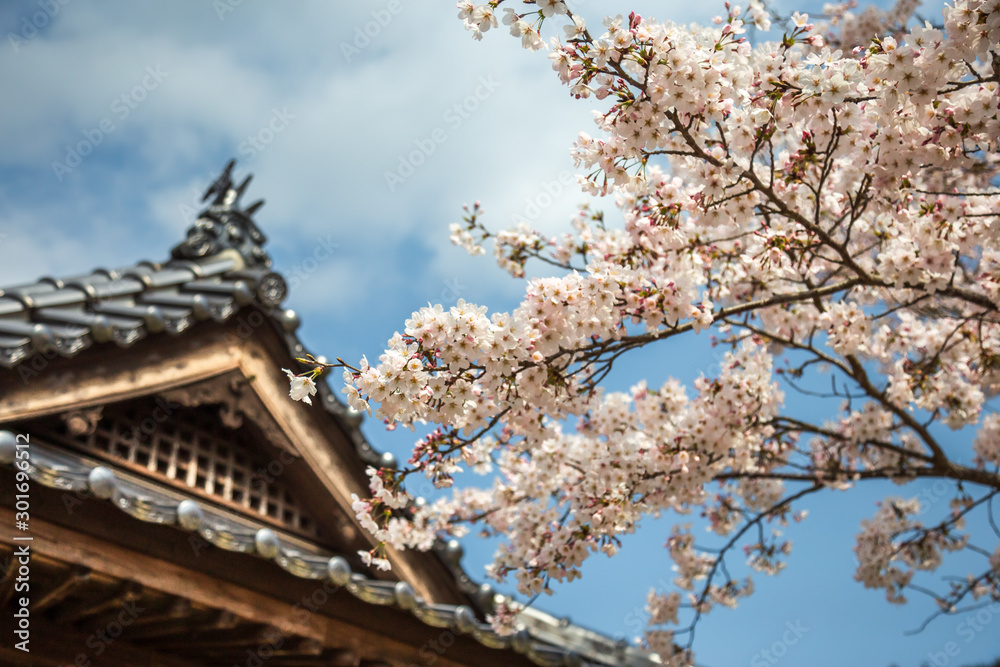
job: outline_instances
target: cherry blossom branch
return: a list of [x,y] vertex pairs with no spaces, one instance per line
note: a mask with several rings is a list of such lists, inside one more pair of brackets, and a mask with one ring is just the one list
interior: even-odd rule
[[773,518],[776,514],[784,512],[793,502],[824,488],[821,484],[814,484],[787,497],[747,522],[743,526],[720,550],[718,557],[714,561],[706,578],[706,583],[694,606],[695,610],[695,617],[688,628],[689,634],[687,648],[690,649],[693,644],[696,626],[702,615],[702,607],[707,599],[712,581],[726,554],[751,528],[759,527],[764,519]]
[[[845,488],[867,479],[945,479],[1000,490],[1000,418],[987,404],[1000,390],[1000,252],[994,225],[998,156],[995,84],[1000,81],[1000,32],[991,7],[977,0],[944,9],[942,27],[908,26],[910,4],[856,18],[847,7],[833,7],[828,26],[818,27],[801,13],[790,16],[778,47],[757,48],[743,36],[750,22],[765,31],[773,17],[758,0],[703,29],[622,16],[606,18],[602,35],[559,0],[506,0],[503,21],[524,48],[537,50],[552,20],[564,21],[566,38],[548,51],[551,65],[572,96],[603,102],[595,115],[598,137],[581,132],[573,149],[587,193],[616,196],[623,225],[610,225],[584,207],[569,234],[549,239],[527,225],[493,234],[482,225],[478,202],[452,230],[453,241],[477,255],[490,240],[499,265],[518,278],[534,259],[560,274],[526,280],[524,300],[512,313],[495,313],[461,300],[449,308],[429,306],[414,313],[374,365],[321,364],[291,379],[293,397],[307,398],[311,382],[326,369],[344,368],[348,403],[357,410],[377,410],[390,427],[430,422],[437,428],[416,443],[410,469],[373,473],[370,501],[357,500],[356,512],[382,546],[427,546],[433,537],[474,524],[506,540],[489,571],[492,576],[514,575],[529,598],[579,574],[580,563],[598,549],[612,554],[645,514],[699,508],[717,533],[736,537],[711,558],[681,529],[667,541],[683,588],[708,577],[692,604],[689,650],[698,620],[714,604],[734,605],[750,589],[732,579],[723,556],[756,527],[755,563],[776,570],[781,548],[764,537],[763,518],[782,515],[796,496],[782,500],[785,484]],[[961,548],[1000,561],[954,533],[963,515],[926,530],[914,521],[915,501],[888,498],[857,537],[858,579],[900,603],[915,571],[935,568],[940,551]],[[713,377],[698,377],[689,390],[674,379],[655,389],[642,380],[625,392],[607,391],[604,383],[628,351],[710,327],[720,332],[725,352]],[[493,467],[498,476],[492,489],[456,489],[454,497],[403,511],[410,499],[401,482],[416,471],[446,487],[460,470]],[[653,625],[645,640],[668,661],[688,665],[693,657],[672,642],[679,594],[650,596]],[[789,416],[782,391],[787,388],[843,401],[823,426]],[[498,26],[500,2],[461,1],[459,15],[477,40]],[[999,594],[989,579],[957,585],[943,601]],[[971,451],[936,434],[938,425],[973,431]],[[829,365],[831,392],[818,391],[801,381]],[[507,608],[492,620],[497,627],[513,631],[517,617]],[[792,359],[778,364],[778,349],[790,349]],[[984,503],[993,532],[992,503]]]

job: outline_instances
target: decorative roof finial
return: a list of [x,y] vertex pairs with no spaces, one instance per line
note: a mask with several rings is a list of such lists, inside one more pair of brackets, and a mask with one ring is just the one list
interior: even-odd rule
[[187,238],[172,250],[172,257],[176,259],[198,259],[214,255],[226,249],[234,249],[242,255],[249,268],[269,268],[272,261],[263,247],[267,240],[252,219],[253,214],[264,204],[264,200],[259,200],[244,209],[240,209],[240,199],[253,177],[249,175],[235,188],[231,175],[236,161],[231,159],[222,173],[207,190],[202,201],[212,200],[208,208],[201,212],[194,225],[188,230]]

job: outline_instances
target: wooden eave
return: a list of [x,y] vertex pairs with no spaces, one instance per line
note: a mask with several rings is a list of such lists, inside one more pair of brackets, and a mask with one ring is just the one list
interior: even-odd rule
[[[350,510],[352,493],[365,498],[368,494],[365,467],[339,420],[320,406],[309,406],[289,400],[287,378],[281,369],[295,366],[284,341],[267,321],[249,336],[239,336],[236,324],[203,322],[179,337],[158,336],[124,349],[101,344],[70,358],[55,358],[27,382],[13,380],[11,371],[0,371],[0,384],[5,385],[0,401],[0,427],[135,398],[175,391],[235,374],[243,378],[256,403],[264,408],[248,416],[269,432],[278,429],[334,505],[325,507],[319,498],[311,498],[310,508],[315,515],[336,508],[345,510],[357,535],[368,536]],[[454,576],[435,553],[399,552],[390,549],[388,555],[394,576],[410,584],[418,595],[436,603],[464,604],[470,600],[458,587]]]

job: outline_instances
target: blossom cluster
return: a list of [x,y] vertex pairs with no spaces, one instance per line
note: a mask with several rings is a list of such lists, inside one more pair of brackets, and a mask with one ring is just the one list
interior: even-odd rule
[[[579,578],[581,563],[598,551],[612,556],[645,516],[698,509],[713,533],[728,540],[720,552],[700,550],[687,529],[677,529],[667,542],[680,592],[651,594],[648,644],[677,665],[693,659],[673,629],[684,609],[699,616],[753,592],[753,581],[722,577],[724,558],[740,539],[750,566],[769,575],[780,571],[792,545],[779,534],[799,498],[821,489],[847,489],[862,480],[931,477],[957,481],[955,510],[939,524],[922,525],[915,502],[888,498],[857,537],[858,579],[900,603],[916,571],[934,571],[948,552],[966,548],[959,520],[1000,491],[1000,419],[983,413],[1000,387],[1000,68],[1000,0],[959,0],[944,9],[940,27],[913,20],[914,1],[902,0],[891,10],[854,13],[851,5],[828,5],[825,17],[775,17],[759,0],[729,10],[710,27],[682,26],[635,15],[607,17],[596,30],[560,0],[461,1],[458,16],[478,40],[502,22],[527,50],[542,50],[550,23],[562,25],[547,47],[551,67],[573,97],[596,101],[595,131],[580,133],[572,151],[586,193],[613,196],[623,223],[615,227],[585,206],[562,237],[548,237],[525,225],[493,234],[483,226],[478,202],[452,230],[452,241],[476,255],[492,240],[499,266],[520,279],[531,259],[556,267],[555,276],[527,279],[522,304],[507,314],[462,301],[449,308],[431,305],[415,311],[378,360],[344,368],[348,403],[396,426],[433,425],[402,471],[371,471],[372,499],[355,501],[355,511],[380,545],[422,548],[471,524],[504,540],[488,573],[501,580],[511,575],[526,596],[551,591],[550,582]],[[601,383],[621,354],[706,329],[718,336],[720,367],[687,387],[672,379],[655,388],[640,380],[627,392],[607,392]],[[829,373],[840,406],[825,423],[808,422],[784,409],[784,391],[819,373]],[[419,473],[446,489],[463,469],[495,475],[489,489],[455,489],[453,498],[413,507],[404,482]],[[983,575],[939,598],[948,604],[966,594],[1000,596],[995,554]],[[978,432],[968,453],[941,444],[935,425]],[[751,44],[746,32],[784,29],[780,39]],[[508,607],[495,613],[496,625],[511,631],[517,615]],[[968,487],[987,491],[986,500],[968,501]]]

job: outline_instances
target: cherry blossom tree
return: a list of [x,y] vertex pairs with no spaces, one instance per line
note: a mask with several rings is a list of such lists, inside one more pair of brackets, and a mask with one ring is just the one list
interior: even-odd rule
[[[349,404],[397,426],[433,425],[400,470],[370,470],[372,498],[355,500],[355,511],[380,544],[365,559],[386,568],[385,547],[425,549],[443,535],[460,535],[470,527],[504,538],[488,573],[501,581],[511,576],[527,597],[550,591],[552,581],[574,580],[583,561],[599,551],[612,555],[645,515],[700,513],[723,542],[712,550],[697,545],[689,524],[677,524],[667,543],[678,590],[649,593],[650,628],[644,641],[669,664],[690,664],[697,620],[718,605],[731,607],[753,590],[752,579],[730,577],[727,560],[745,557],[756,571],[779,572],[791,547],[780,531],[809,495],[886,479],[900,486],[859,529],[856,579],[901,604],[916,590],[931,596],[942,614],[1000,598],[1000,533],[993,515],[1000,491],[1000,416],[989,407],[1000,386],[1000,0],[954,0],[936,25],[914,17],[915,1],[902,0],[890,11],[829,4],[818,21],[799,13],[780,18],[756,0],[702,28],[618,15],[594,27],[558,0],[461,1],[458,15],[477,40],[505,25],[527,50],[546,50],[553,69],[570,94],[597,106],[595,134],[580,133],[573,152],[585,192],[614,199],[620,225],[585,206],[565,234],[551,238],[525,225],[496,233],[485,227],[478,203],[452,229],[452,241],[476,255],[489,243],[501,268],[526,281],[523,302],[510,314],[467,303],[420,308],[390,341],[377,364],[318,363],[293,381],[293,398],[307,397],[314,377],[342,366]],[[628,393],[607,391],[603,384],[618,358],[684,335],[711,336],[723,359],[719,372],[685,386],[674,378],[655,388],[639,381]],[[422,474],[444,489],[465,469],[495,475],[490,489],[458,488],[447,499],[415,504],[405,481]],[[947,482],[951,504],[929,522],[907,484],[927,479]],[[920,583],[956,550],[981,558],[981,565],[937,590]],[[828,419],[807,422],[784,404],[790,390],[830,399]],[[965,521],[974,511],[988,516],[987,544],[973,543]],[[501,602],[492,621],[503,632],[515,629],[517,604]],[[524,279],[527,262],[546,264],[550,277]]]

